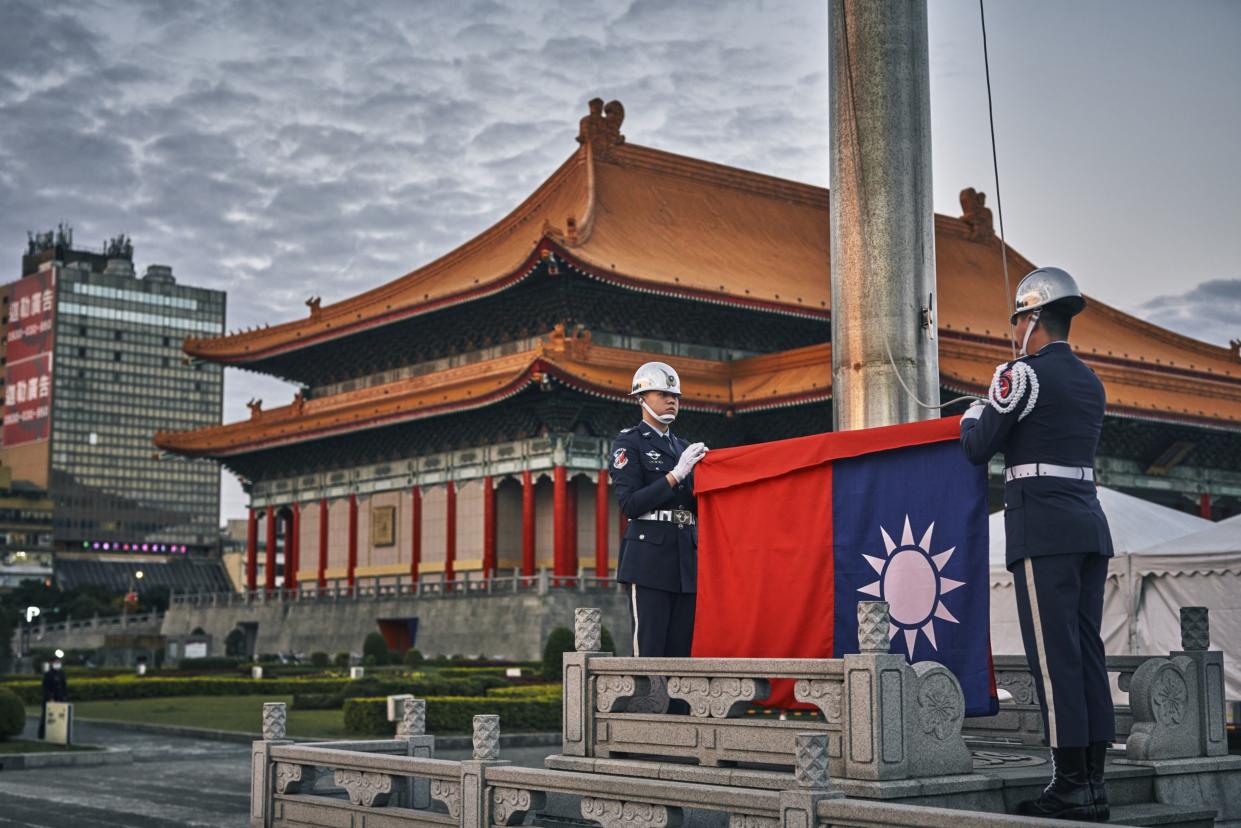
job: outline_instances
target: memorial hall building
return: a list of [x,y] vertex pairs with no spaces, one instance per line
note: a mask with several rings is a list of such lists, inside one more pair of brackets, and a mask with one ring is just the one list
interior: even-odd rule
[[[607,456],[614,435],[640,418],[629,393],[632,371],[645,360],[666,360],[680,371],[685,395],[674,431],[717,448],[825,432],[832,428],[831,313],[828,190],[630,144],[619,131],[624,109],[613,102],[582,119],[576,151],[503,220],[448,254],[378,288],[327,306],[312,298],[302,318],[232,335],[186,338],[183,351],[195,360],[266,373],[301,385],[302,390],[283,406],[254,403],[246,421],[155,435],[158,448],[186,457],[215,459],[245,480],[251,501],[247,574],[250,589],[450,581],[546,571],[554,581],[610,575],[624,524],[608,486]],[[1108,388],[1108,412],[1096,467],[1100,484],[1218,518],[1238,510],[1241,479],[1241,365],[1237,350],[1206,344],[1151,325],[1090,296],[1088,309],[1073,322],[1072,345]],[[1006,289],[1000,245],[981,195],[965,190],[962,216],[935,216],[939,368],[942,399],[986,392],[996,365],[1010,358],[1009,291],[1035,264],[1008,247]],[[258,583],[258,548],[265,542],[264,580]],[[1000,479],[993,474],[993,508],[999,508]],[[277,578],[276,552],[284,553],[284,579]]]

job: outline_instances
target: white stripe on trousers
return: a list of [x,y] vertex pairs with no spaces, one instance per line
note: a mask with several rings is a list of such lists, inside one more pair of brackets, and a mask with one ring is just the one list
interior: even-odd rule
[[636,584],[631,584],[631,604],[633,616],[633,638],[632,647],[634,657],[639,657],[638,616],[638,605],[636,593]]
[[1024,558],[1023,563],[1031,620],[1042,687],[1048,713],[1047,734],[1050,747],[1054,748],[1058,746],[1054,697],[1051,680],[1049,675],[1037,593],[1034,582],[1034,577],[1031,558]]

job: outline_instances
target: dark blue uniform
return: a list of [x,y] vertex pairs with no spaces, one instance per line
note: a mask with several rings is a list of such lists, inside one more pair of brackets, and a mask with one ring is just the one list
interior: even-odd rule
[[[633,645],[635,657],[689,657],[692,643],[697,574],[697,524],[685,522],[686,513],[696,515],[696,500],[693,494],[693,473],[673,488],[666,478],[689,443],[669,432],[665,436],[645,422],[622,431],[612,445],[609,465],[611,481],[622,511],[630,520],[621,546],[617,579],[630,586],[630,612],[634,630]],[[652,512],[668,512],[666,519],[641,519]],[[681,522],[672,519],[675,509]]]
[[1043,714],[1045,731],[1050,747],[1074,748],[1114,740],[1114,716],[1100,631],[1108,559],[1113,555],[1111,536],[1093,482],[1093,466],[1105,410],[1105,390],[1093,371],[1073,354],[1067,342],[1051,342],[1036,354],[1011,363],[995,378],[989,403],[978,419],[962,419],[960,440],[970,461],[983,465],[998,451],[1004,454],[1006,466],[1005,503],[1006,561],[1013,578],[1024,645]]

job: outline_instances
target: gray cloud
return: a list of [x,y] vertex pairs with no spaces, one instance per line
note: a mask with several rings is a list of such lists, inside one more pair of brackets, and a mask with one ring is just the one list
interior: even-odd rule
[[1225,346],[1232,340],[1241,338],[1241,279],[1216,279],[1204,282],[1191,288],[1184,293],[1161,296],[1144,303],[1137,308],[1138,314],[1151,322],[1197,339]]

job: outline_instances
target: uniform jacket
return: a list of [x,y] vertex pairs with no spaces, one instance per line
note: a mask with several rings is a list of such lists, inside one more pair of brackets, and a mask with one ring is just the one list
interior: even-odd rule
[[674,488],[665,479],[689,443],[669,432],[666,438],[644,421],[637,426],[622,430],[612,445],[609,467],[611,481],[622,511],[630,519],[621,546],[617,576],[619,581],[671,592],[696,593],[697,567],[697,525],[677,525],[669,521],[639,520],[638,516],[656,510],[684,509],[696,513],[696,500],[693,494],[693,473]]
[[[1052,342],[1035,354],[1018,360],[1027,364],[1038,380],[1030,382],[1009,413],[1001,413],[992,403],[985,406],[980,418],[961,422],[961,443],[970,461],[981,466],[1002,451],[1006,467],[1040,462],[1066,466],[1093,467],[1104,416],[1106,400],[1103,385],[1091,369],[1075,356],[1067,342]],[[1113,554],[1110,532],[1098,499],[1095,482],[1053,477],[1030,477],[1006,482],[1004,491],[1007,566],[1025,558],[1062,554]],[[1004,391],[1012,386],[1012,362],[992,390],[1002,400],[1011,395]],[[1034,406],[1024,418],[1018,419],[1034,395]]]

